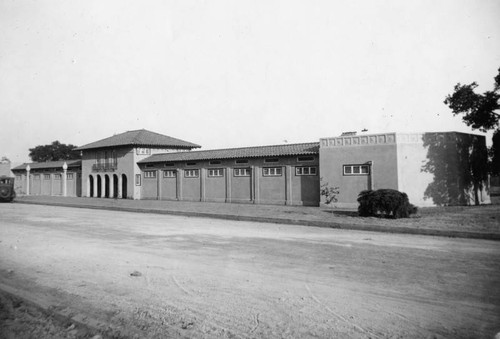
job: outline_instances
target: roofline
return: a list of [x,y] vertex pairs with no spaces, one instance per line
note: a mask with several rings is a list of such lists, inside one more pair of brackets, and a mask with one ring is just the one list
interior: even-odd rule
[[135,147],[139,146],[144,147],[150,147],[169,148],[167,147],[176,148],[188,149],[197,148],[201,148],[201,146],[196,144],[188,145],[167,145],[149,144],[131,143],[129,144],[123,144],[119,145],[107,146],[86,147],[85,145],[74,149],[74,150],[81,151],[91,149],[108,149],[115,148],[113,149],[124,147]]
[[[242,147],[234,148],[214,149],[200,150],[188,152],[188,154],[194,155],[199,154],[205,152],[211,152],[218,151],[216,152],[233,151],[251,149],[255,149],[271,147],[295,146],[298,145],[309,145],[320,146],[320,142],[304,142],[306,143],[279,144],[258,146]],[[148,160],[154,157],[157,157],[169,155],[186,154],[186,152],[171,152],[167,153],[158,153],[137,162],[138,164],[155,163],[164,162],[168,162],[168,160]],[[246,158],[259,158],[271,156],[281,157],[285,156],[296,155],[300,155],[296,152],[292,152],[287,154],[273,155],[253,155],[243,156]],[[202,160],[211,160],[218,159],[216,160],[241,158],[239,157],[210,157],[205,159],[199,159]],[[301,152],[300,154],[315,154],[319,154],[319,147],[317,151],[305,152]],[[185,161],[183,160],[173,160],[176,161]]]

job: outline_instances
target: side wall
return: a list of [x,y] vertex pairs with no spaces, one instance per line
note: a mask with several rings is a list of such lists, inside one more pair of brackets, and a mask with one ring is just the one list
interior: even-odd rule
[[[277,162],[266,162],[265,158],[251,159],[233,159],[217,161],[199,161],[171,163],[167,165],[163,163],[141,165],[142,175],[141,199],[152,199],[248,203],[269,204],[279,204],[319,206],[319,155],[311,155],[312,159],[307,161],[299,161],[299,156],[281,157],[276,157]],[[297,171],[297,167],[314,168],[314,174],[300,175]],[[168,171],[170,176],[166,177],[164,171]],[[193,170],[198,172],[192,177]],[[214,177],[214,171],[218,174]]]
[[[396,136],[393,132],[389,134],[353,136],[326,138],[320,140],[320,164],[321,184],[339,188],[338,201],[331,204],[335,207],[341,207],[354,208],[358,206],[357,199],[359,193],[364,190],[385,188],[398,189],[397,155]],[[367,173],[345,173],[345,166],[349,166],[351,171],[353,166],[362,166],[369,169]],[[324,203],[324,196],[321,201]]]

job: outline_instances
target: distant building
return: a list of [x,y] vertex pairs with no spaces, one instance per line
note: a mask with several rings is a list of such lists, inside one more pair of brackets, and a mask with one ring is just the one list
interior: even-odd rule
[[134,130],[88,144],[78,148],[82,153],[82,161],[24,164],[13,169],[17,179],[17,194],[80,196],[92,198],[118,198],[223,202],[232,203],[276,204],[319,206],[323,203],[319,193],[321,184],[339,188],[337,207],[356,207],[359,192],[367,189],[390,188],[406,192],[411,202],[419,206],[473,204],[476,197],[481,203],[490,203],[486,182],[479,183],[478,195],[474,195],[475,187],[467,173],[471,165],[471,152],[486,152],[484,136],[452,132],[413,134],[394,133],[366,134],[346,133],[339,137],[323,138],[318,142],[210,150],[196,150],[200,145],[144,130]]

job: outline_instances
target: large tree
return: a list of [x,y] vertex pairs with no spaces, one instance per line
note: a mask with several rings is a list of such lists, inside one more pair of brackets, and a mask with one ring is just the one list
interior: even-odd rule
[[490,158],[489,167],[490,174],[500,175],[500,131],[499,127],[500,111],[500,67],[498,73],[494,78],[495,82],[493,90],[484,92],[483,94],[476,93],[475,90],[478,86],[476,82],[467,85],[463,85],[459,83],[455,86],[453,94],[447,96],[444,103],[450,107],[454,115],[463,114],[462,120],[473,129],[478,129],[484,132],[493,130],[493,144],[489,151]]
[[29,155],[32,161],[37,162],[42,162],[64,160],[69,160],[80,159],[80,152],[73,150],[78,146],[62,144],[58,141],[54,141],[52,144],[46,145],[40,145],[29,149],[30,152]]

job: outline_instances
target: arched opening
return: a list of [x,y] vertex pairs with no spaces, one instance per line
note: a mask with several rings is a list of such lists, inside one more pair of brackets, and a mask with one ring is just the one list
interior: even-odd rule
[[122,174],[122,198],[126,199],[128,194],[127,191],[127,178],[125,174]]
[[113,176],[113,198],[117,198],[118,197],[119,185],[119,180],[117,175],[115,173]]
[[110,196],[110,179],[108,175],[106,174],[104,177],[104,194],[105,198],[109,198]]
[[90,197],[94,197],[94,179],[92,175],[89,175],[88,184],[88,196]]
[[96,197],[101,197],[102,189],[102,180],[100,175],[97,175],[97,188]]

